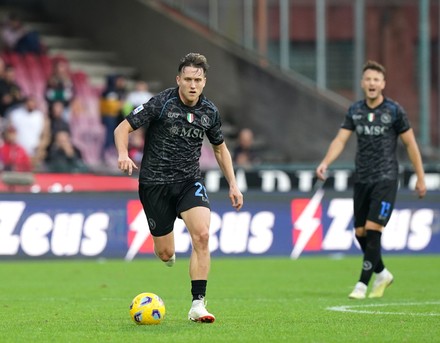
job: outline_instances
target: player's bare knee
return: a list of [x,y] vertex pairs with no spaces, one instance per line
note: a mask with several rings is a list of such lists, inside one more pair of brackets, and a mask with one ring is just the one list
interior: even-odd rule
[[195,234],[193,234],[192,237],[193,245],[194,245],[201,248],[206,247],[208,246],[209,240],[209,234],[208,230]]
[[169,261],[173,256],[174,255],[174,251],[170,250],[164,250],[160,251],[155,251],[156,256],[161,260],[165,262]]
[[359,228],[355,228],[355,235],[359,237],[365,237],[366,235],[366,231],[365,227],[357,227]]

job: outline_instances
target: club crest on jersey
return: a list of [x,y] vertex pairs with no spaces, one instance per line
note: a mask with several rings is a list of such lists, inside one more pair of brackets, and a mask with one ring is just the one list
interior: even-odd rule
[[390,123],[392,119],[391,115],[388,113],[383,113],[380,118],[383,123],[386,124]]
[[204,127],[208,127],[210,124],[210,120],[208,116],[207,115],[203,115],[201,119],[201,122]]
[[190,124],[191,123],[194,121],[194,114],[192,113],[187,113],[187,120]]
[[373,122],[375,118],[375,114],[372,112],[368,114],[368,120],[369,122]]
[[140,112],[144,108],[143,105],[140,105],[133,110],[133,114],[136,114]]

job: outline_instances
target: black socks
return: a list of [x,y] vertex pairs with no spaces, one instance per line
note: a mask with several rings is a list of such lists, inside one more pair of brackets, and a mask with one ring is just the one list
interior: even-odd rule
[[360,280],[358,280],[366,285],[368,285],[369,282],[373,273],[381,260],[381,237],[382,233],[379,231],[367,230],[367,235],[365,238],[365,249],[363,261],[363,265]]
[[201,300],[205,297],[206,293],[207,280],[192,280],[191,283],[191,291],[193,299],[191,300]]
[[[367,237],[365,236],[359,236],[355,235],[356,238],[360,246],[363,253],[365,254],[365,250],[367,242]],[[380,258],[374,270],[374,273],[378,273],[382,272],[385,268],[382,258]]]

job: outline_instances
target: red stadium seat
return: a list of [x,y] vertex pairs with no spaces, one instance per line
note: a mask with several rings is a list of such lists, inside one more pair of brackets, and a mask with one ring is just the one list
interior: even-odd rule
[[24,60],[22,56],[16,53],[11,53],[10,52],[9,57],[10,64],[14,67],[16,76],[16,81],[17,83],[21,88],[24,94],[25,95],[29,95],[34,94],[33,88],[31,82],[29,82],[27,70]]
[[52,61],[48,55],[46,54],[41,54],[39,57],[41,67],[46,79],[48,79],[50,76],[52,72]]
[[47,79],[42,67],[40,60],[38,56],[34,54],[24,54],[23,58],[27,68],[27,72],[29,76],[29,78],[32,83],[32,88],[39,104],[44,104],[45,100],[45,91],[46,87]]

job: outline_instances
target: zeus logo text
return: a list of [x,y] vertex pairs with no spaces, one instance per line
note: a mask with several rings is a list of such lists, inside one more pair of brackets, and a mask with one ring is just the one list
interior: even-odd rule
[[[290,208],[290,217],[288,207],[284,210],[261,210],[240,212],[226,211],[222,213],[212,212],[210,229],[209,248],[212,253],[227,255],[291,254],[291,258],[298,258],[302,253],[347,252],[353,253],[359,250],[354,236],[353,227],[352,199],[336,198],[329,201],[318,198],[313,199],[293,199]],[[394,209],[389,222],[382,235],[382,245],[385,250],[394,251],[421,251],[428,249],[433,237],[435,217],[435,210],[431,208],[407,209]],[[127,215],[127,252],[125,258],[130,261],[138,254],[154,254],[153,241],[148,228],[147,219],[138,200],[133,200],[128,203]],[[175,244],[176,253],[189,253],[191,249],[191,239],[182,219],[177,219],[174,224]]]
[[[249,212],[237,212],[226,212],[221,215],[214,212],[211,213],[211,219],[209,245],[210,252],[219,251],[224,254],[239,254],[243,253],[260,254],[266,253],[271,247],[273,242],[274,236],[273,230],[275,221],[275,214],[269,211],[264,211],[258,212],[253,215]],[[140,204],[136,201],[132,201],[128,203],[128,249],[125,259],[132,260],[137,253],[142,253],[153,254],[154,250],[151,236],[148,229],[147,221]],[[176,253],[183,253],[191,251],[191,238],[186,228],[184,223],[181,219],[177,219],[174,224],[175,246]]]
[[[352,216],[352,199],[334,199],[329,202],[325,218],[322,212],[323,206],[313,206],[313,212],[308,213],[307,229],[311,232],[307,241],[304,245],[300,252],[305,251],[346,251],[350,249],[353,244],[357,244],[354,238]],[[413,251],[420,251],[426,248],[430,243],[432,236],[432,230],[434,219],[434,210],[421,208],[416,210],[404,209],[399,210],[395,209],[392,214],[389,222],[383,232],[382,239],[382,246],[384,250],[402,250],[407,248]],[[304,228],[295,224],[295,220],[299,218],[304,221],[304,217],[299,217],[306,210],[309,205],[304,203],[304,199],[296,199],[292,201],[292,217],[294,222],[293,239],[295,245],[303,234]],[[324,217],[325,223],[328,227],[324,228]]]
[[0,201],[0,255],[17,255],[20,251],[29,256],[42,256],[50,253],[56,256],[73,256],[79,254],[85,256],[97,256],[104,250],[107,244],[107,232],[109,224],[109,215],[102,212],[96,212],[86,216],[82,213],[58,213],[52,216],[44,212],[34,212],[25,217],[23,215],[26,205],[23,201]]

